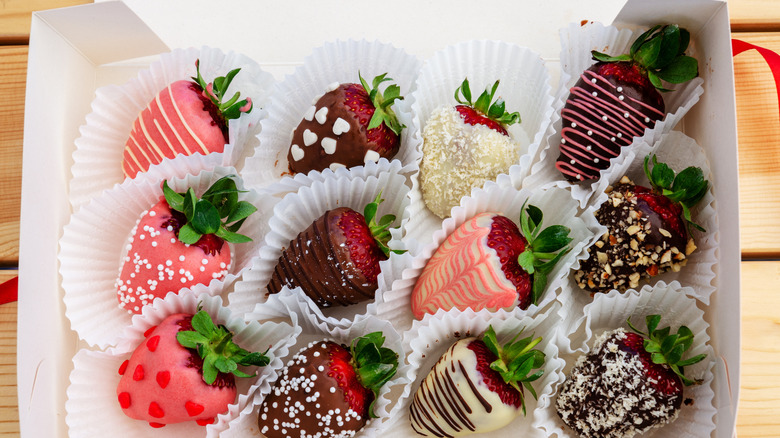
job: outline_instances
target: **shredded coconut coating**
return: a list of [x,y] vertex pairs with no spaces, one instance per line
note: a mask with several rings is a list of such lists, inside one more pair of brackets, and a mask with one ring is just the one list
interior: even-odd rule
[[644,367],[639,357],[620,348],[619,340],[625,337],[625,330],[621,328],[614,331],[605,333],[598,337],[593,352],[578,359],[570,375],[564,383],[556,402],[557,412],[564,422],[582,437],[605,438],[629,438],[641,433],[664,425],[676,419],[680,409],[675,408],[674,398],[670,399],[661,394],[643,377]]
[[463,122],[457,111],[451,107],[440,107],[434,111],[423,129],[422,161],[420,167],[420,182],[423,198],[427,206],[433,213],[442,218],[448,217],[452,207],[458,205],[462,197],[470,194],[473,188],[480,187],[487,181],[496,179],[499,174],[507,172],[510,166],[518,162],[520,153],[520,144],[510,138],[483,125],[469,125]]

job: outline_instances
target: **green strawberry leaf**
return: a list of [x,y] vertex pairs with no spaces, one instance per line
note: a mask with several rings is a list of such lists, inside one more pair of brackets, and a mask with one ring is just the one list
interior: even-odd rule
[[690,366],[699,362],[706,358],[706,354],[700,354],[698,355],[685,360],[680,361],[677,365],[680,367]]
[[629,52],[632,57],[640,50],[642,46],[651,36],[655,32],[663,26],[659,25],[655,25],[640,35],[633,43],[631,47]]
[[172,209],[178,211],[183,211],[184,198],[181,194],[177,193],[171,188],[170,188],[166,179],[163,183],[163,191],[166,201],[171,208]]
[[193,228],[191,224],[187,223],[180,228],[178,234],[178,239],[182,242],[190,245],[194,244],[201,238],[202,234],[198,232]]
[[528,247],[518,258],[518,262],[522,269],[526,271],[527,273],[532,274],[534,273],[536,267],[534,261],[535,263],[535,257],[532,250]]
[[201,199],[195,205],[193,215],[190,223],[195,230],[201,234],[214,234],[220,229],[221,221],[219,212],[213,204],[205,200]]
[[257,208],[252,204],[246,201],[240,201],[233,205],[231,210],[228,214],[225,223],[230,224],[245,219],[252,214],[257,211]]
[[181,331],[177,333],[177,339],[180,344],[186,348],[190,348],[193,349],[197,348],[198,344],[206,343],[208,342],[208,338],[195,331]]
[[217,331],[217,326],[213,322],[212,318],[206,311],[201,310],[194,315],[193,315],[191,324],[194,330],[206,336],[209,336]]
[[678,56],[662,69],[655,72],[655,74],[665,81],[674,84],[679,84],[690,80],[698,76],[698,63],[696,59],[688,56]]
[[650,68],[655,68],[657,62],[661,51],[662,42],[662,38],[651,38],[642,44],[635,54],[632,55],[632,58],[641,65]]
[[604,62],[626,62],[631,61],[631,57],[628,55],[612,56],[593,50],[595,51],[591,51],[592,58],[597,61]]
[[215,234],[222,239],[228,242],[235,243],[245,243],[253,241],[251,238],[245,235],[233,232],[228,230],[224,228],[220,228]]
[[680,39],[678,51],[678,56],[682,56],[687,49],[690,42],[690,32],[683,28],[680,28]]
[[657,186],[663,188],[670,188],[675,178],[675,172],[664,163],[659,164],[655,164],[652,170],[652,179]]
[[680,36],[680,29],[678,25],[673,24],[664,27],[661,31],[660,46],[659,54],[654,64],[648,67],[655,68],[662,68],[668,65],[679,54]]
[[546,253],[558,251],[574,240],[569,235],[570,229],[562,225],[554,225],[546,228],[540,232],[534,241],[533,246],[534,253]]

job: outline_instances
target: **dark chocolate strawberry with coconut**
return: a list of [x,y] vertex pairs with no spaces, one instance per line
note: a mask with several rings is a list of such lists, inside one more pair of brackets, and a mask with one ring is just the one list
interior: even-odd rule
[[667,271],[680,271],[697,247],[689,229],[705,230],[692,221],[691,210],[706,194],[709,184],[699,167],[689,167],[677,174],[664,163],[658,163],[655,156],[647,156],[644,161],[645,172],[651,184],[650,188],[636,185],[625,175],[608,193],[609,197],[595,214],[598,222],[607,227],[607,231],[589,250],[589,256],[575,273],[575,279],[581,288],[594,292],[606,292],[613,289],[624,290],[637,287],[642,279],[646,279]]
[[156,96],[139,115],[133,125],[133,129],[124,147],[122,166],[124,174],[132,179],[140,172],[148,170],[151,165],[159,164],[164,158],[173,158],[180,154],[186,155],[201,154],[206,155],[213,152],[223,152],[225,144],[229,143],[228,128],[228,120],[238,118],[241,114],[250,112],[252,108],[251,98],[240,100],[240,93],[236,93],[229,99],[223,102],[230,84],[241,69],[231,70],[225,77],[216,77],[212,83],[206,83],[199,72],[199,61],[196,61],[196,77],[171,83]]
[[608,168],[611,160],[619,155],[622,147],[632,144],[634,138],[642,135],[667,113],[660,91],[669,91],[663,87],[663,81],[674,84],[686,82],[698,76],[698,63],[696,59],[685,55],[691,37],[688,31],[673,24],[664,26],[658,25],[645,32],[633,44],[628,55],[611,56],[592,50],[593,59],[598,62],[584,71],[572,89],[561,114],[562,121],[560,153],[555,167],[570,181],[584,181],[598,178],[601,170]]
[[283,371],[280,379],[260,407],[258,415],[258,425],[261,433],[267,438],[308,437],[336,438],[353,436],[365,426],[370,419],[375,418],[374,404],[383,386],[395,375],[398,365],[398,354],[392,350],[383,346],[385,339],[381,332],[374,332],[353,340],[350,347],[331,340],[313,342],[296,354]]
[[380,271],[379,262],[387,259],[391,250],[387,247],[390,237],[389,228],[395,220],[395,215],[384,215],[377,223],[376,216],[379,204],[383,201],[380,193],[375,200],[364,208],[363,214],[348,207],[342,207],[327,211],[289,243],[282,253],[267,288],[269,293],[278,293],[284,285],[291,288],[300,287],[319,307],[346,306],[373,299],[378,286],[377,279]]
[[520,334],[507,344],[502,346],[498,342],[495,332],[491,325],[482,338],[470,337],[458,340],[444,353],[426,376],[415,393],[410,409],[411,426],[418,435],[436,437],[451,437],[488,432],[505,427],[521,414],[526,415],[525,400],[529,392],[535,399],[537,395],[531,383],[542,377],[545,354],[535,348],[543,338],[526,337],[518,340]]
[[130,358],[122,363],[119,370],[121,377],[116,391],[119,404],[126,416],[148,422],[151,427],[158,428],[170,424],[193,421],[202,426],[214,423],[217,415],[227,412],[228,405],[236,402],[235,377],[253,377],[237,367],[261,367],[269,364],[269,358],[263,353],[252,353],[236,345],[232,340],[233,333],[223,326],[215,324],[209,314],[201,310],[195,314],[176,314],[168,316],[158,325],[148,330],[142,343],[135,349]]
[[581,437],[596,438],[609,438],[630,437],[667,424],[677,418],[683,401],[684,387],[700,383],[685,376],[683,368],[705,360],[705,353],[683,360],[684,353],[693,345],[693,333],[685,326],[680,326],[675,334],[670,334],[670,328],[657,329],[662,316],[652,315],[646,318],[647,332],[638,330],[628,321],[633,332],[621,328],[603,334],[597,339],[593,349],[589,354],[580,357],[562,387],[556,401],[557,413],[565,423]]
[[438,107],[430,116],[423,129],[422,160],[420,166],[420,183],[423,199],[431,212],[442,218],[448,217],[452,207],[459,204],[461,198],[469,194],[473,188],[482,186],[486,181],[493,180],[500,174],[507,172],[511,165],[518,163],[521,145],[509,136],[506,128],[520,121],[520,113],[506,111],[506,104],[502,98],[495,98],[499,85],[498,80],[473,102],[468,78],[455,90],[455,100],[459,105]]
[[493,311],[518,307],[525,309],[539,301],[546,289],[548,275],[560,259],[568,252],[568,248],[564,249],[573,239],[569,236],[570,229],[562,225],[555,225],[542,229],[543,214],[539,208],[532,205],[522,208],[520,228],[510,219],[498,213],[488,212],[478,214],[457,228],[439,247],[428,262],[416,283],[411,295],[411,310],[416,319],[422,319],[426,314],[453,308],[478,310],[487,309]]
[[242,243],[251,241],[250,237],[236,233],[246,218],[257,210],[252,204],[238,199],[238,190],[234,180],[227,176],[215,182],[199,199],[191,187],[184,193],[177,193],[163,181],[163,195],[158,203],[143,213],[131,233],[118,277],[115,283],[120,307],[132,313],[140,313],[143,307],[158,297],[164,298],[167,293],[225,278],[229,271],[232,263],[229,243]]
[[393,80],[384,73],[374,78],[370,86],[358,73],[360,83],[332,84],[329,90],[310,107],[294,131],[287,157],[290,171],[294,173],[307,173],[312,170],[336,169],[340,167],[350,167],[362,165],[366,162],[376,162],[382,157],[390,159],[397,153],[400,147],[400,134],[404,127],[399,121],[392,107],[395,102],[402,99],[399,86],[394,84],[388,86],[380,93],[379,86],[384,82]]

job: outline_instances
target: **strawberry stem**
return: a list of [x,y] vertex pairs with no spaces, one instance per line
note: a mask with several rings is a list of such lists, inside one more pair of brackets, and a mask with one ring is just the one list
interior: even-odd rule
[[227,102],[222,102],[223,98],[233,79],[239,73],[240,68],[229,71],[227,75],[218,77],[211,83],[206,83],[199,70],[199,59],[195,62],[196,70],[196,77],[190,78],[201,87],[204,96],[210,99],[219,110],[225,120],[236,119],[243,113],[247,113],[251,112],[253,105],[250,97],[240,101],[240,92],[236,92]]
[[510,113],[506,111],[505,101],[499,97],[494,103],[493,98],[501,80],[496,80],[489,92],[487,88],[477,99],[475,103],[471,101],[472,96],[468,80],[466,77],[461,85],[455,90],[455,100],[461,104],[470,106],[490,119],[502,125],[503,128],[521,121],[520,113],[516,112]]
[[[692,221],[690,209],[698,203],[705,195],[709,187],[709,181],[705,179],[700,168],[691,166],[676,174],[667,164],[658,162],[656,155],[647,155],[644,160],[644,171],[653,189],[668,198],[673,202],[682,205],[684,219],[689,227],[693,227],[704,233],[705,229]],[[652,162],[653,167],[648,166]]]
[[373,408],[382,386],[394,376],[398,367],[398,354],[391,349],[384,347],[385,338],[382,332],[378,331],[367,334],[352,341],[350,348],[350,352],[352,356],[352,364],[363,387],[372,391],[374,398],[369,407],[369,415],[373,418],[377,418]]
[[395,220],[397,216],[390,214],[382,216],[378,223],[375,219],[379,205],[385,200],[381,198],[381,190],[373,201],[364,207],[363,215],[370,230],[379,247],[387,257],[392,252],[400,254],[406,251],[400,250],[390,250],[387,244],[391,238],[390,227]]
[[387,77],[388,72],[375,77],[370,86],[365,80],[359,72],[359,79],[361,84],[367,93],[374,106],[375,110],[367,128],[369,130],[378,127],[383,123],[397,135],[399,135],[405,126],[401,124],[391,107],[396,100],[402,100],[405,98],[400,95],[400,87],[395,84],[391,84],[385,89],[384,94],[379,92],[379,85],[386,81],[393,81]]

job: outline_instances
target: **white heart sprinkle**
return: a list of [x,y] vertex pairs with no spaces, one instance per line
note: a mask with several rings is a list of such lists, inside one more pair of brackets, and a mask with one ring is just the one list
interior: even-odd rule
[[303,136],[304,145],[309,146],[317,141],[318,138],[316,134],[308,129],[305,129]]
[[339,117],[334,123],[333,128],[333,133],[338,136],[349,131],[350,127],[349,123],[345,120],[344,119]]
[[327,90],[328,92],[336,90],[340,85],[339,82],[332,82],[334,83],[330,83],[327,87]]
[[312,105],[307,111],[304,115],[304,119],[308,121],[312,121],[313,120],[316,109],[316,107]]
[[329,168],[333,171],[338,170],[336,169],[347,167],[343,164],[334,162],[329,165]]
[[365,155],[364,158],[364,162],[377,162],[380,158],[380,154],[377,152],[373,150],[368,150]]
[[328,108],[326,107],[322,107],[316,112],[314,116],[318,123],[323,124],[327,121]]
[[323,149],[327,154],[331,154],[335,153],[337,144],[337,140],[327,137],[326,137],[322,139],[321,144],[323,148]]
[[304,152],[302,148],[295,144],[294,143],[291,147],[291,154],[294,160],[297,161],[301,160],[304,156]]

